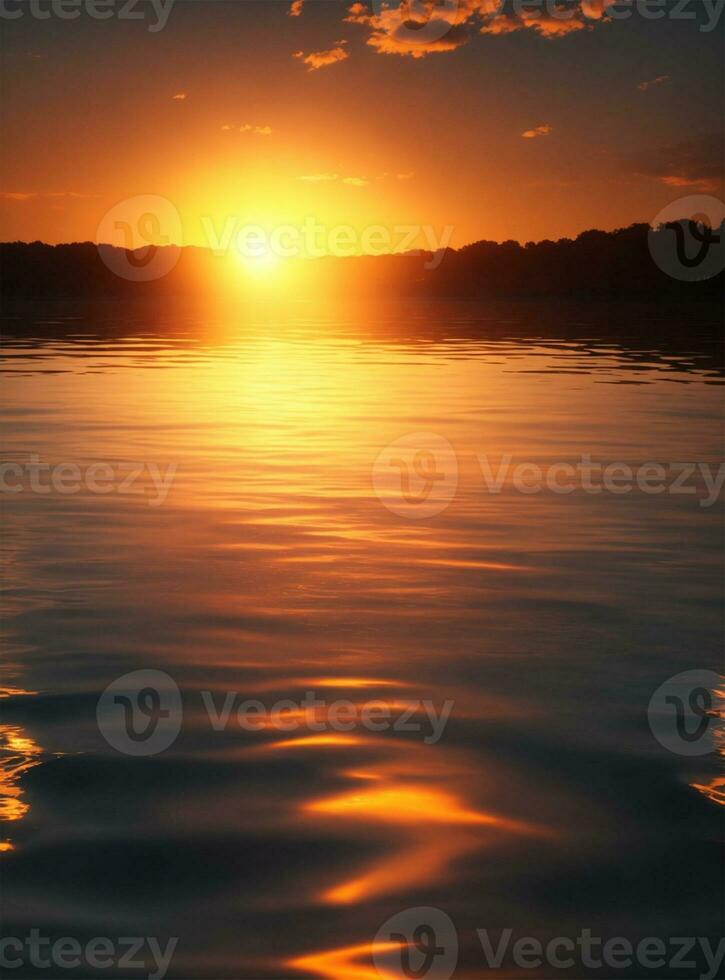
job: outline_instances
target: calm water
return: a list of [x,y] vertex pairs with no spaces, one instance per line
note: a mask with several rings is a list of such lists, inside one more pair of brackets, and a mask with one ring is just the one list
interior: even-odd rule
[[[590,930],[602,937],[717,936],[722,908],[717,770],[714,756],[689,757],[668,751],[650,733],[646,707],[657,686],[682,670],[719,667],[722,635],[722,499],[708,508],[701,478],[690,493],[520,492],[506,476],[498,494],[487,489],[479,457],[549,466],[590,455],[597,462],[700,461],[717,470],[722,454],[722,386],[703,322],[718,315],[621,307],[451,306],[358,312],[156,311],[117,308],[19,312],[5,319],[3,459],[112,467],[111,492],[36,492],[19,476],[20,493],[3,493],[6,667],[0,764],[5,930],[25,938],[33,927],[50,937],[179,937],[168,976],[180,978],[400,977],[371,966],[365,950],[387,918],[405,909],[433,905],[453,919],[461,946],[457,977],[584,976],[584,970],[486,970],[476,929],[550,938]],[[98,696],[115,678],[140,668],[166,671],[183,692],[183,722],[178,736],[165,751],[135,758],[108,743],[95,722]],[[298,707],[308,691],[324,702],[352,701],[344,732],[331,727],[327,708],[286,708],[298,729],[283,731],[268,718],[250,732],[237,723],[237,703],[254,698],[269,710],[282,698]],[[419,729],[370,731],[362,707],[374,700]],[[81,968],[52,976],[143,976],[148,970]],[[221,709],[226,696],[235,699],[228,725],[215,731],[205,704]],[[389,443],[426,434],[418,462]],[[693,976],[702,971],[631,969],[615,976]],[[432,455],[439,468],[430,499],[419,491]],[[439,739],[430,737],[446,701],[454,702]],[[395,493],[394,473],[414,478],[407,494]],[[28,966],[7,975],[50,976]],[[152,474],[173,475],[166,494]],[[118,483],[143,467],[127,493]]]

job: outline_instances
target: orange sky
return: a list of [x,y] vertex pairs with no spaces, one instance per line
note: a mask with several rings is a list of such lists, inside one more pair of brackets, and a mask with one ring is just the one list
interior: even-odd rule
[[371,6],[310,0],[305,3],[183,0],[172,5],[162,29],[157,30],[156,2],[137,20],[95,20],[83,9],[77,19],[1,19],[4,144],[0,161],[0,240],[96,241],[105,214],[121,201],[140,195],[162,195],[179,216],[179,230],[166,235],[183,244],[208,245],[248,224],[301,226],[310,216],[325,227],[323,250],[340,251],[330,230],[350,225],[353,251],[371,251],[361,233],[372,225],[386,229],[392,249],[401,246],[400,226],[429,226],[413,244],[459,246],[480,238],[528,240],[573,235],[589,227],[610,228],[652,219],[665,204],[690,193],[722,193],[722,24],[709,31],[704,13],[699,20],[612,19],[601,0],[570,0],[570,19],[486,13],[493,0],[445,0],[422,43],[401,29],[397,9],[373,16]]

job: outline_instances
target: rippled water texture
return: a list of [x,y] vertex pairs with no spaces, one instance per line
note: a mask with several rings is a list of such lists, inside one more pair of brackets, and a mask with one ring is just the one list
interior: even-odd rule
[[[180,937],[168,976],[179,978],[374,977],[368,947],[386,918],[410,907],[445,909],[459,930],[459,977],[516,976],[510,969],[486,973],[474,930],[511,928],[522,935],[575,936],[584,927],[605,936],[715,936],[722,900],[717,847],[723,800],[714,758],[669,753],[653,736],[646,720],[649,697],[667,677],[692,668],[718,669],[721,648],[722,502],[702,507],[702,485],[691,494],[521,492],[506,478],[498,494],[486,489],[479,457],[548,466],[590,455],[595,462],[702,461],[717,470],[721,456],[722,386],[707,327],[718,313],[637,307],[454,304],[361,311],[155,311],[119,308],[16,311],[5,320],[3,459],[111,465],[116,474],[144,468],[132,491],[3,493],[5,582],[0,807],[6,929],[10,935],[133,936]],[[95,724],[98,696],[116,677],[140,669],[164,670],[182,690],[184,719],[178,739],[156,755],[132,757],[110,746]],[[416,484],[396,502],[385,490],[390,472],[406,473],[406,455],[384,454],[390,443],[423,433],[429,442],[414,478],[426,479],[431,446],[449,445],[456,471],[438,512],[420,516]],[[236,705],[288,702],[285,731],[266,715],[252,732],[238,725]],[[371,701],[406,725],[371,730],[362,717]],[[231,691],[234,706],[224,730],[214,730],[206,705],[221,709]],[[349,701],[344,730],[330,725],[329,704]],[[165,494],[152,473],[174,474]],[[307,691],[324,705],[302,706]]]

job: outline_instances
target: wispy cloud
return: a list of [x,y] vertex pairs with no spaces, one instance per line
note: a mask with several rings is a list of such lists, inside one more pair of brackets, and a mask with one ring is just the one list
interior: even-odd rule
[[302,51],[294,52],[293,57],[299,59],[308,66],[308,71],[315,71],[342,61],[349,57],[349,53],[343,46],[338,46],[331,49],[311,53],[306,55]]
[[625,169],[634,174],[655,179],[670,187],[695,189],[705,192],[713,192],[722,187],[723,182],[721,137],[717,134],[708,134],[693,140],[665,146],[652,146],[624,163]]
[[247,123],[241,125],[228,123],[221,126],[221,130],[225,132],[230,132],[249,133],[262,136],[271,136],[274,130],[268,125],[261,126]]
[[186,101],[188,97],[188,93],[184,92],[180,92],[173,95],[172,100],[175,101]]
[[534,7],[507,8],[502,0],[464,0],[442,5],[433,0],[408,0],[375,5],[374,11],[365,3],[356,0],[348,8],[345,22],[365,26],[370,32],[366,42],[380,53],[422,58],[434,53],[451,52],[463,46],[476,31],[489,35],[502,35],[529,29],[550,41],[580,31],[593,29],[598,23],[608,21],[607,11],[618,0],[565,0],[548,4],[545,9]]
[[641,81],[637,86],[638,90],[644,92],[648,91],[651,88],[668,82],[670,79],[670,75],[661,75],[649,80]]
[[528,139],[535,139],[535,138],[548,136],[552,132],[553,128],[550,124],[544,124],[529,130],[525,131],[521,134],[521,138]]
[[356,176],[348,176],[342,177],[336,173],[323,172],[315,174],[298,176],[297,180],[308,182],[334,182],[338,181],[349,186],[361,187],[368,186],[371,181],[367,178]]
[[70,198],[74,199],[93,198],[99,196],[69,191],[52,192],[48,191],[31,192],[17,191],[0,191],[0,199],[11,201],[22,202],[39,199],[47,199],[51,200],[66,199]]

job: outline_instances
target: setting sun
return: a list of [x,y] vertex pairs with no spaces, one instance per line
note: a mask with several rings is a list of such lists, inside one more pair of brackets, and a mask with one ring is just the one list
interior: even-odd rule
[[571,980],[575,978],[707,980],[723,973],[721,826],[725,805],[723,710],[723,307],[725,263],[723,0],[0,0],[0,374],[3,674],[0,678],[0,857],[5,915],[0,961],[22,978],[197,980]]

